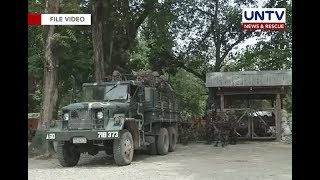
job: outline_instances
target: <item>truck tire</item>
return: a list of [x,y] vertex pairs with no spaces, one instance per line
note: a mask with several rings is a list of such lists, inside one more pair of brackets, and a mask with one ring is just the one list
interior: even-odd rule
[[72,167],[76,165],[77,165],[78,162],[80,157],[80,153],[73,144],[66,142],[64,143],[60,141],[60,142],[57,143],[57,157],[60,164],[64,167]]
[[156,143],[157,141],[157,146],[158,154],[160,155],[164,155],[168,154],[169,146],[169,137],[168,130],[165,128],[161,128],[159,132],[159,133]]
[[173,152],[175,150],[177,141],[177,133],[175,128],[173,127],[168,127],[167,130],[168,128],[169,140],[169,152]]
[[120,132],[120,136],[119,139],[115,139],[113,145],[113,150],[115,163],[119,166],[123,166],[128,165],[131,163],[133,157],[134,151],[133,139],[131,133],[127,130],[123,130]]

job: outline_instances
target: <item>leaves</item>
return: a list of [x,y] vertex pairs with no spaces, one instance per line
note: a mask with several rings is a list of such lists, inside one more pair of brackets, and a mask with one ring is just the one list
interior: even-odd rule
[[207,96],[206,93],[206,88],[203,82],[192,74],[182,69],[179,69],[175,76],[172,76],[170,81],[177,97],[180,101],[183,110],[191,114],[198,116],[203,115],[206,103]]
[[[225,70],[226,71],[255,70],[290,69],[292,65],[292,9],[291,4],[284,0],[273,0],[267,2],[266,7],[287,7],[287,31],[267,31],[263,32],[241,31],[241,7],[252,7],[257,5],[257,1],[248,0],[242,1],[221,0],[217,1],[205,0],[201,1],[187,0],[182,1],[174,0],[157,1],[153,0],[127,0],[123,1],[115,0],[109,1],[103,1],[106,9],[103,14],[104,22],[103,44],[106,58],[111,57],[111,68],[121,68],[127,72],[150,69],[155,70],[163,74],[169,75],[174,86],[177,96],[182,99],[184,110],[200,115],[203,111],[206,98],[206,90],[204,83],[206,72]],[[81,84],[85,82],[92,82],[94,73],[92,39],[91,28],[87,26],[57,26],[58,31],[54,36],[60,45],[59,54],[59,105],[62,106],[68,103],[68,91],[71,87],[71,75],[75,75],[77,89],[81,90]],[[29,26],[28,31],[28,72],[36,82],[38,90],[42,88],[44,48],[43,35],[43,26]],[[62,13],[92,13],[91,1],[83,0],[63,1]],[[29,0],[29,13],[43,13],[45,5],[43,0],[38,3]],[[260,37],[257,44],[250,46],[243,50],[237,49],[237,45],[254,36]],[[37,94],[30,103],[30,111],[36,111],[39,100]],[[112,43],[112,54],[108,54]]]
[[[58,42],[60,46],[58,51],[59,65],[58,73],[59,79],[59,101],[67,103],[66,99],[68,98],[68,91],[71,87],[71,82],[70,77],[72,74],[76,77],[77,89],[81,89],[82,83],[91,81],[90,76],[93,72],[92,51],[91,36],[89,26],[57,26],[57,32],[53,36]],[[39,94],[42,87],[44,51],[43,26],[32,26],[28,28],[28,70],[30,78],[35,80],[38,91],[33,93]],[[29,100],[29,112],[39,112],[39,105],[41,101],[33,95]],[[29,9],[32,13],[36,12],[38,7],[31,6]],[[74,10],[72,9],[68,11],[69,5],[63,7],[63,12],[69,12]],[[64,1],[64,3],[75,3],[71,6],[80,6],[74,1]],[[65,103],[59,103],[61,107]],[[85,9],[89,7],[81,7]]]

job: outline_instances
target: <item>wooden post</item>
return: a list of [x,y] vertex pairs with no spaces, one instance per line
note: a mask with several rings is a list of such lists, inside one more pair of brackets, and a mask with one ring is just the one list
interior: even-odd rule
[[281,103],[280,94],[277,94],[276,97],[275,112],[276,129],[276,137],[277,141],[280,141],[281,139]]
[[224,95],[222,95],[224,94],[220,95],[220,105],[221,107],[220,108],[221,112],[224,112]]

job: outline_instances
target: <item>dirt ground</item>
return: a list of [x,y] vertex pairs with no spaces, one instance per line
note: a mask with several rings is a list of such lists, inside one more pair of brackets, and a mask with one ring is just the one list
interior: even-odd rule
[[82,155],[78,165],[71,168],[65,168],[61,167],[56,159],[42,160],[31,158],[28,161],[28,180],[92,180],[134,179],[145,180],[149,179],[162,180],[172,179],[175,180],[231,180],[283,180],[292,179],[292,145],[287,145],[275,142],[240,142],[236,145],[231,145],[224,147],[216,147],[202,143],[195,143],[184,146],[179,144],[176,151],[164,156],[151,156],[142,152],[135,152],[134,161],[128,166],[119,167],[114,164],[112,157],[108,157],[102,152],[95,156],[86,155]]

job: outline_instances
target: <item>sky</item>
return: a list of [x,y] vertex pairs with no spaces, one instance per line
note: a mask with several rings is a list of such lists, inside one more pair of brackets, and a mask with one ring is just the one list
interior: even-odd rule
[[241,42],[238,46],[237,45],[238,49],[243,49],[248,45],[253,45],[257,43],[257,37],[254,37],[247,39],[242,43]]

